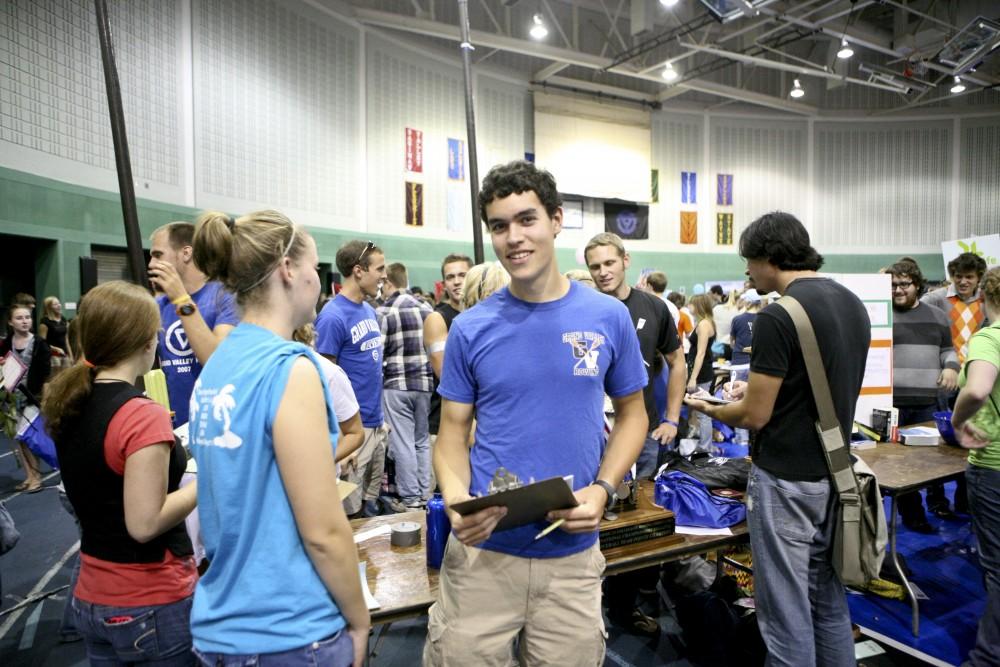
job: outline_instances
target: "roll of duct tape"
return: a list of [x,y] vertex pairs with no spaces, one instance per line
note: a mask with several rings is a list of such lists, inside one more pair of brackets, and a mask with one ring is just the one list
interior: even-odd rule
[[421,538],[421,528],[419,523],[413,522],[400,522],[391,526],[391,536],[390,541],[392,546],[405,547],[414,546],[420,544]]

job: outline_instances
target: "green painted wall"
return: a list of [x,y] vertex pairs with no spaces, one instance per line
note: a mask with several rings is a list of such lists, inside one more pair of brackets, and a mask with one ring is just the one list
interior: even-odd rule
[[[125,247],[123,220],[118,194],[78,186],[0,167],[0,233],[55,240],[37,259],[35,281],[39,294],[55,294],[65,301],[79,301],[78,257],[90,255],[92,245]],[[629,280],[634,283],[643,267],[658,268],[668,275],[671,289],[676,290],[683,286],[690,295],[693,284],[712,279],[737,280],[743,277],[745,267],[733,248],[732,253],[633,252]],[[440,260],[449,253],[458,251],[473,256],[471,241],[427,240],[387,235],[364,235],[384,248],[389,262],[401,261],[408,267],[411,283],[429,290],[440,277]],[[173,220],[194,218],[199,211],[187,207],[141,199],[138,203],[140,226],[145,244],[154,229]],[[898,254],[828,255],[824,271],[846,273],[874,272],[897,259]],[[321,260],[332,264],[336,249],[347,240],[359,237],[355,232],[320,229],[313,229]],[[925,254],[915,256],[929,279],[943,279],[941,254]],[[562,248],[556,252],[562,271],[577,267],[574,249]],[[487,240],[486,259],[495,259]]]

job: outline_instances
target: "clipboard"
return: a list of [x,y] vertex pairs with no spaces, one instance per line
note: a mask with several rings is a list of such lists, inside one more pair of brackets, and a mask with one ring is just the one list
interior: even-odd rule
[[4,389],[10,393],[14,391],[29,369],[12,349],[0,359],[0,380]]
[[570,486],[563,477],[554,477],[542,481],[493,494],[483,496],[451,505],[451,509],[464,516],[493,506],[507,506],[507,513],[497,525],[494,531],[500,531],[522,526],[544,520],[549,511],[572,508],[579,505]]

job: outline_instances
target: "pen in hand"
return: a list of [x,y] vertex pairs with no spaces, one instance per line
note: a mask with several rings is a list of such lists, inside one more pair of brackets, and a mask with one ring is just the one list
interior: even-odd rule
[[536,541],[544,537],[552,532],[556,529],[560,527],[565,521],[565,519],[561,518],[552,523],[537,534],[534,539]]

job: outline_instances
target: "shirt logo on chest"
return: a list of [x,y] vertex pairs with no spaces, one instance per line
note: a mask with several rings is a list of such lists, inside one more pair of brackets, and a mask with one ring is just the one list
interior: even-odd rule
[[605,339],[603,335],[589,331],[587,332],[568,332],[562,334],[562,342],[569,345],[574,359],[573,376],[597,376],[600,372],[598,361],[600,354],[599,346],[603,345]]
[[177,320],[168,327],[164,336],[164,343],[166,348],[176,357],[184,357],[192,355],[193,351],[190,346],[188,338],[180,320]]

